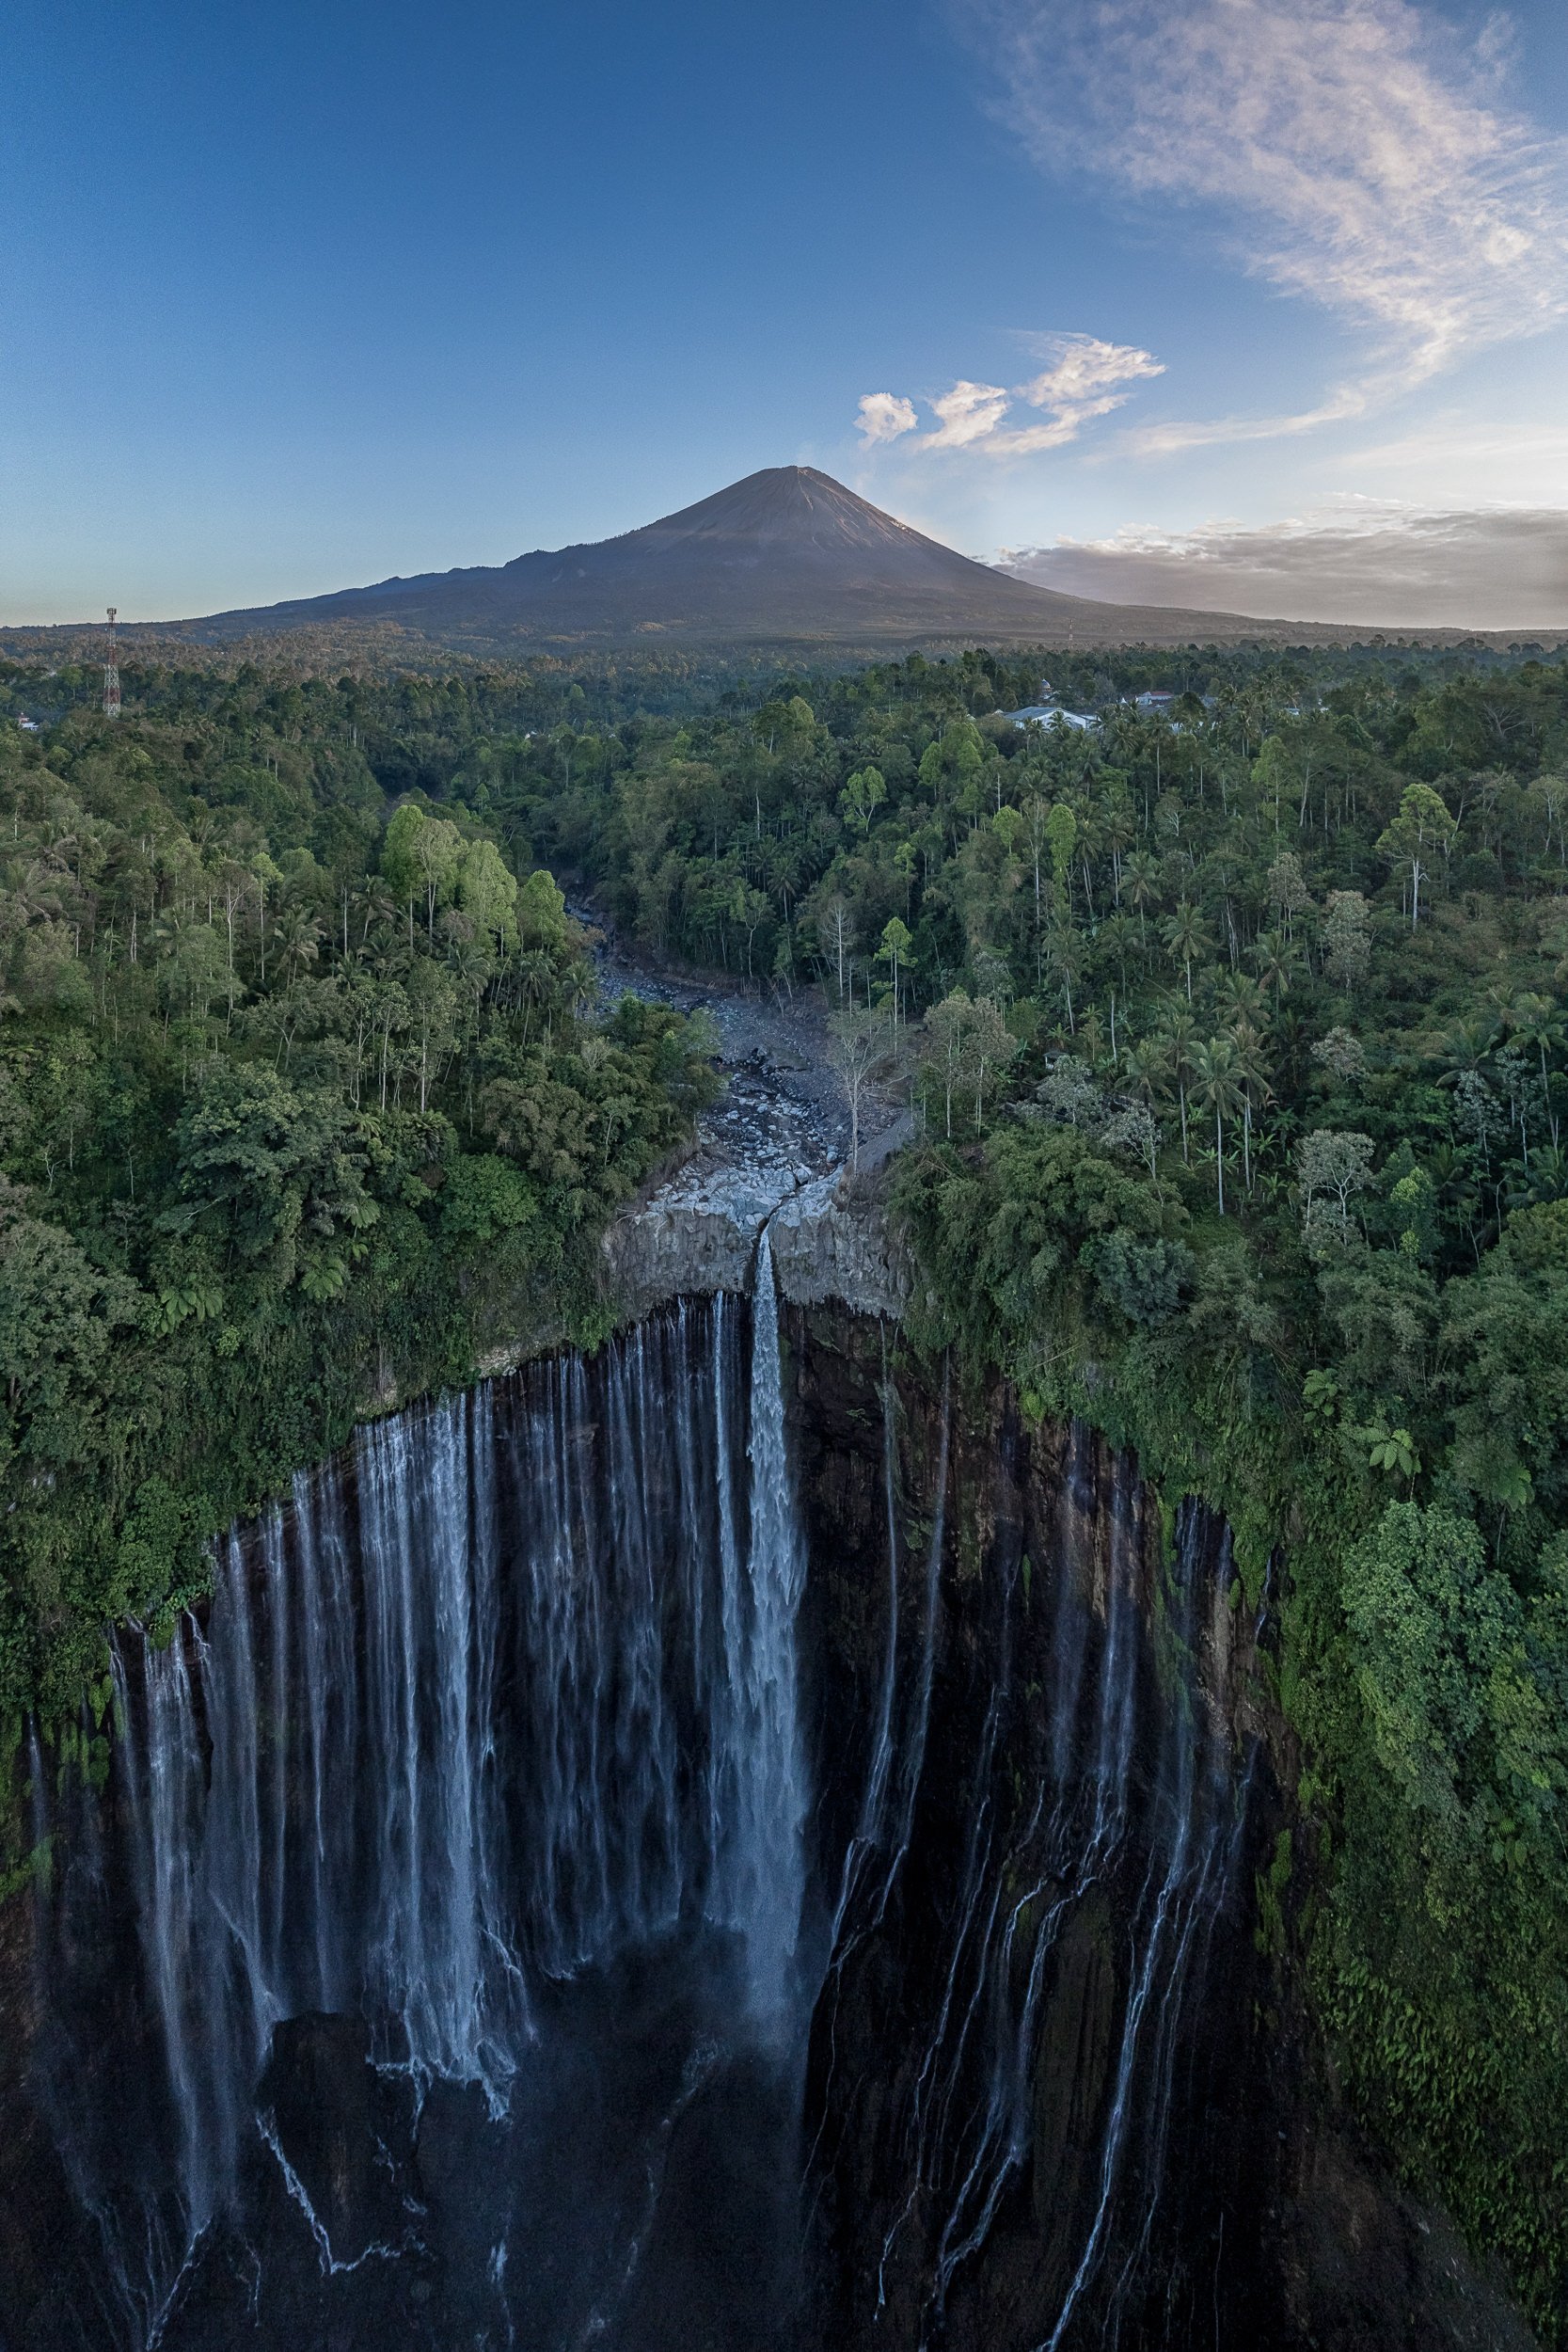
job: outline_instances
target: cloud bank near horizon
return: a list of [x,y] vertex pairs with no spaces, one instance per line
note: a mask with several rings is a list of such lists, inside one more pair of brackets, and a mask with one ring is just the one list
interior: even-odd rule
[[1259,529],[1215,523],[1183,533],[1128,526],[1109,538],[1006,550],[997,559],[1000,568],[1054,591],[1115,602],[1192,607],[1270,619],[1336,622],[1394,628],[1448,627],[1533,631],[1568,631],[1568,511],[1544,508],[1479,509],[1440,514],[1369,500],[1349,500]]
[[1146,454],[1300,432],[1377,409],[1477,353],[1536,334],[1568,318],[1568,145],[1505,105],[1499,94],[1512,54],[1508,19],[1495,15],[1471,46],[1407,0],[953,0],[956,15],[1000,70],[1006,92],[995,108],[1047,172],[1081,171],[1140,203],[1180,204],[1203,215],[1243,267],[1281,293],[1313,300],[1364,338],[1364,363],[1305,406],[1275,416],[1163,422],[1133,435],[1132,448]]

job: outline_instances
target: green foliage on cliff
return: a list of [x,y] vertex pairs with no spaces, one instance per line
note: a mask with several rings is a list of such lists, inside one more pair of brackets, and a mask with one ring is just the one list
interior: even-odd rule
[[257,687],[112,724],[84,710],[38,734],[0,728],[0,1727],[30,1707],[59,1720],[98,1668],[105,1623],[127,1615],[157,1621],[202,1581],[205,1541],[235,1513],[254,1508],[393,1396],[467,1375],[485,1343],[594,1311],[593,1245],[607,1216],[682,1134],[711,1082],[696,1039],[673,1013],[628,1000],[601,1019],[583,943],[547,874],[515,874],[474,814],[388,801],[335,692]]

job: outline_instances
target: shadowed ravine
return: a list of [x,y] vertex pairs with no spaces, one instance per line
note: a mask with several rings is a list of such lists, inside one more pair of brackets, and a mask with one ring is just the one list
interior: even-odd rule
[[54,2151],[32,2170],[0,2312],[17,2346],[620,2346],[1246,2344],[1264,2339],[1273,2292],[1261,2238],[1280,2137],[1255,2043],[1262,1979],[1251,1938],[1250,1875],[1273,1800],[1247,1725],[1252,1629],[1234,1608],[1224,1529],[1189,1506],[1163,1544],[1131,1470],[1077,1433],[1026,1438],[1005,1398],[959,1400],[952,1375],[894,1359],[892,1327],[831,1308],[780,1317],[765,1236],[753,1304],[733,1295],[675,1302],[588,1359],[567,1354],[373,1427],[271,1519],[228,1539],[211,1603],[160,1652],[126,1635],[114,1661],[119,1734],[103,1799],[34,1794],[58,1861],[35,1907],[29,2100]]

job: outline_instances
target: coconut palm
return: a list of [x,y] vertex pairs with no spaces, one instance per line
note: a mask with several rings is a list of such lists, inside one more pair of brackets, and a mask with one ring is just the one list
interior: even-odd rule
[[1174,1085],[1179,1099],[1184,1166],[1189,1163],[1189,1150],[1186,1082],[1191,1071],[1191,1056],[1196,1037],[1196,1024],[1191,1013],[1178,1004],[1168,1009],[1156,1039],[1156,1047]]
[[322,944],[324,929],[321,919],[307,908],[294,906],[288,908],[275,926],[274,940],[279,969],[286,979],[300,972],[317,958]]
[[1078,941],[1069,922],[1057,918],[1052,923],[1046,941],[1045,961],[1057,977],[1062,987],[1069,1034],[1077,1033],[1073,996],[1073,983],[1081,969],[1082,954]]
[[1542,1086],[1554,1152],[1560,1148],[1559,1121],[1551,1102],[1547,1054],[1559,1052],[1568,1041],[1568,1029],[1550,997],[1531,993],[1517,997],[1510,1007],[1508,1018],[1514,1043],[1527,1052],[1532,1048],[1538,1053]]
[[1254,1103],[1266,1104],[1271,1096],[1266,1041],[1259,1028],[1244,1018],[1235,1024],[1229,1032],[1236,1050],[1237,1071],[1242,1091],[1242,1102],[1244,1181],[1249,1196],[1253,1187],[1251,1143]]
[[1261,934],[1255,943],[1252,952],[1259,981],[1264,989],[1273,993],[1276,1002],[1289,991],[1293,966],[1293,960],[1288,944],[1279,930],[1271,930]]
[[1169,955],[1183,965],[1188,1003],[1192,1002],[1192,965],[1212,950],[1213,941],[1197,910],[1188,901],[1182,900],[1160,927],[1162,939]]
[[362,917],[359,946],[362,950],[367,945],[372,927],[389,926],[396,920],[399,909],[392,896],[379,877],[371,877],[361,888],[353,894],[354,901]]
[[1123,888],[1139,917],[1140,942],[1147,949],[1147,912],[1151,907],[1157,906],[1163,894],[1159,861],[1148,851],[1139,850],[1127,857],[1123,870]]
[[1075,851],[1083,880],[1086,908],[1092,928],[1097,919],[1092,892],[1092,862],[1101,853],[1104,844],[1104,829],[1099,806],[1083,800],[1075,800],[1074,810],[1077,822]]
[[1444,1072],[1439,1083],[1450,1087],[1463,1078],[1481,1074],[1497,1041],[1498,1028],[1495,1020],[1471,1016],[1461,1021],[1442,1038],[1435,1053]]
[[1156,1093],[1164,1090],[1165,1065],[1158,1041],[1123,1048],[1120,1060],[1122,1081],[1147,1103],[1151,1102]]
[[1129,954],[1135,949],[1136,942],[1132,918],[1124,912],[1118,911],[1108,916],[1101,927],[1099,936],[1101,946],[1116,959],[1123,998],[1127,993],[1127,961]]
[[1216,1134],[1216,1172],[1219,1214],[1226,1216],[1224,1186],[1224,1120],[1239,1112],[1243,1099],[1239,1060],[1234,1040],[1223,1036],[1193,1045],[1191,1056],[1194,1097],[1202,1106],[1214,1112]]
[[1125,803],[1108,798],[1101,803],[1101,846],[1111,858],[1114,903],[1120,908],[1123,879],[1122,858],[1135,837],[1132,812]]
[[1243,1022],[1261,1033],[1268,1025],[1270,1016],[1263,986],[1259,980],[1238,970],[1227,968],[1221,972],[1214,985],[1214,1008],[1232,1030]]

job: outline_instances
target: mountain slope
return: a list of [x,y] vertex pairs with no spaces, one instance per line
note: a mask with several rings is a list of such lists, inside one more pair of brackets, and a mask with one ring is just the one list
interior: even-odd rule
[[675,514],[608,541],[521,555],[506,564],[394,579],[371,586],[175,625],[182,633],[220,640],[341,624],[392,623],[412,635],[467,649],[522,650],[528,644],[621,642],[668,635],[691,643],[879,644],[956,638],[1018,643],[1177,643],[1242,635],[1286,636],[1290,625],[1255,623],[1231,615],[1105,605],[1035,587],[976,563],[906,526],[813,468],[766,469]]

